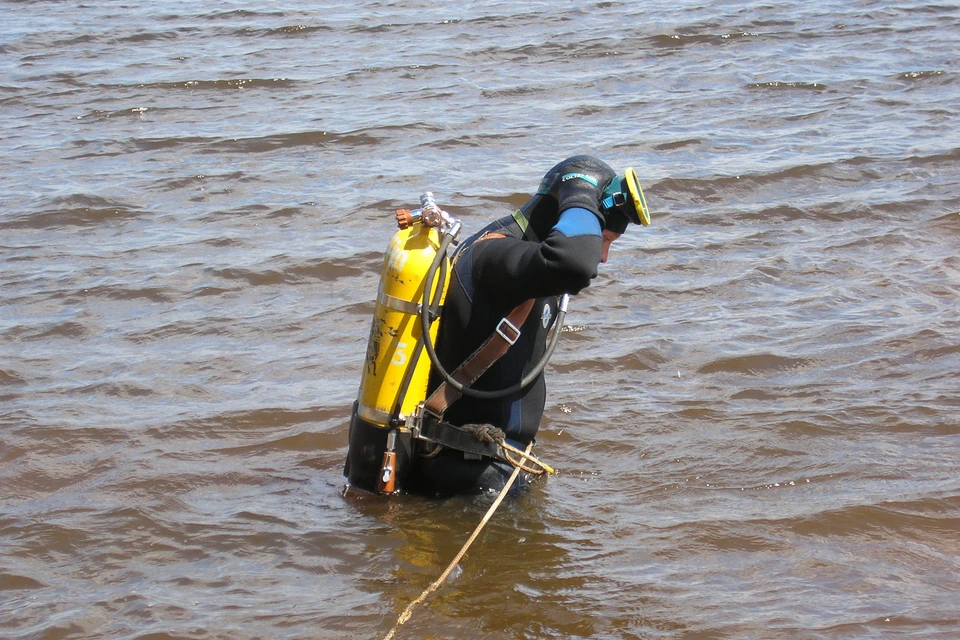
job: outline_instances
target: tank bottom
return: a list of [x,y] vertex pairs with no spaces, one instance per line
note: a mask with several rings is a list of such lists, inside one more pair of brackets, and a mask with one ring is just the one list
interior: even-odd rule
[[[370,492],[376,492],[388,435],[390,429],[366,421],[357,414],[358,403],[354,402],[349,431],[349,447],[344,469],[344,474],[351,486]],[[395,449],[397,455],[396,468],[396,487],[402,489],[404,476],[410,467],[411,453],[410,434],[401,432],[396,440]]]

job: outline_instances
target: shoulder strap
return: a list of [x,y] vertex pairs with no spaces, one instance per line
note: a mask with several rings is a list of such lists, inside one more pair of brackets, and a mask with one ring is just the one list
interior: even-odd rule
[[[534,298],[530,299],[515,308],[499,322],[495,332],[462,364],[450,375],[463,386],[470,386],[513,345],[520,336],[520,329],[526,320],[535,302]],[[425,409],[438,417],[442,417],[447,408],[463,394],[444,380],[425,402]]]
[[536,234],[531,227],[529,222],[520,209],[518,209],[513,212],[512,216],[527,240],[535,242],[540,242]]

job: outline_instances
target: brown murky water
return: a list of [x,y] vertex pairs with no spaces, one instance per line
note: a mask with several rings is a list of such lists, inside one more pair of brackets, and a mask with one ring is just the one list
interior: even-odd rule
[[164,0],[150,3],[1,2],[0,58],[0,638],[378,638],[387,632],[405,606],[442,572],[493,498],[344,497],[341,470],[382,254],[393,232],[391,215],[428,189],[471,230],[519,205],[555,161],[582,151],[640,170],[655,226],[627,233],[592,287],[572,302],[568,331],[547,374],[550,393],[538,450],[562,471],[504,504],[451,581],[404,625],[397,638],[954,638],[960,636],[960,399],[960,146],[956,50],[960,9],[955,3],[596,3],[570,7],[540,3],[189,3]]

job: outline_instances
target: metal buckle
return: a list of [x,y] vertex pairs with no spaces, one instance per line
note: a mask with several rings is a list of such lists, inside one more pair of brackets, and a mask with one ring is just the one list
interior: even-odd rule
[[414,439],[430,440],[422,435],[423,425],[426,419],[431,418],[439,423],[441,417],[426,407],[426,403],[421,401],[413,413],[407,419],[407,425]]
[[[495,331],[511,346],[515,344],[519,338],[521,333],[520,329],[516,327],[513,323],[508,320],[505,316],[498,324]],[[504,332],[504,328],[508,328],[513,334],[512,338],[505,333]]]
[[609,210],[623,205],[627,202],[626,195],[622,192],[617,192],[608,196],[601,201],[601,205],[604,210]]
[[422,417],[421,413],[422,409],[422,403],[414,412],[406,416],[405,426],[406,430],[410,432],[413,438],[417,438],[420,432],[422,423]]

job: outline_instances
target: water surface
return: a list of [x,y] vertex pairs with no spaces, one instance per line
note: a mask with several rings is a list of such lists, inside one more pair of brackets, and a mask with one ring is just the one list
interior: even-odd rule
[[383,253],[392,234],[393,209],[412,206],[427,189],[471,231],[522,203],[553,163],[576,153],[596,153],[617,168],[637,167],[653,212],[654,226],[628,231],[592,286],[573,301],[568,330],[548,371],[549,398],[537,449],[560,472],[504,504],[463,562],[461,574],[413,614],[398,638],[953,638],[960,635],[960,480],[958,476],[960,229],[957,42],[960,8],[953,3],[597,3],[564,7],[548,3],[190,3],[167,0],[149,3],[0,2],[0,38],[0,636],[7,638],[377,638],[441,572],[493,499],[342,496],[347,423],[357,388]]

